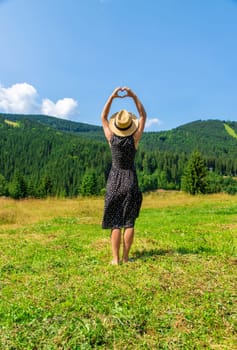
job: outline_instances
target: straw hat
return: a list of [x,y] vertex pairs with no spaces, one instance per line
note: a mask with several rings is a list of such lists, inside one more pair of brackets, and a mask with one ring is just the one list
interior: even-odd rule
[[138,127],[139,122],[136,116],[126,110],[121,110],[110,117],[109,124],[110,130],[115,134],[123,137],[131,135],[135,132]]

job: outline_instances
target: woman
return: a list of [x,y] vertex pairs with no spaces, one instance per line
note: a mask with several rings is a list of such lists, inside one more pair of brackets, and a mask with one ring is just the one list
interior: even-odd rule
[[[142,200],[142,195],[139,189],[134,162],[135,155],[137,147],[145,126],[146,117],[146,113],[142,104],[133,91],[127,87],[117,87],[108,99],[101,114],[102,123],[105,136],[109,143],[112,155],[112,165],[107,182],[105,200],[104,214],[102,228],[107,229],[111,229],[111,242],[113,258],[111,263],[115,265],[119,265],[119,253],[121,241],[121,231],[124,227],[123,238],[123,252],[122,261],[125,263],[129,261],[129,253],[134,237],[134,227],[135,221],[139,214]],[[139,116],[139,121],[132,113],[122,110],[114,114],[108,122],[108,116],[112,102],[116,98],[123,98],[128,96],[134,100]]]

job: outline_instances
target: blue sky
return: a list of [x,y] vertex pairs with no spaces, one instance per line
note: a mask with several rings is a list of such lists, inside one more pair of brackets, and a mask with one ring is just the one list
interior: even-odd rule
[[[116,86],[128,86],[135,91],[143,103],[148,114],[147,131],[167,130],[198,119],[205,119],[237,120],[237,1],[232,0],[61,0],[0,0],[0,112],[21,113],[42,113],[93,124],[100,124],[100,113],[107,98]],[[123,108],[136,112],[133,102],[128,99],[118,99],[112,106],[111,113]]]

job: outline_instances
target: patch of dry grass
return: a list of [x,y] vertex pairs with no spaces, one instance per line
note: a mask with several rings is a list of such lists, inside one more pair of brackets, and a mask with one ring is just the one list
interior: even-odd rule
[[[7,198],[0,197],[0,228],[11,228],[13,229],[57,217],[75,217],[79,218],[85,223],[100,224],[103,211],[104,199],[101,197],[80,197],[72,199],[60,199],[56,198],[15,200]],[[143,196],[142,209],[155,208],[180,207],[199,206],[211,204],[217,205],[219,203],[223,208],[225,204],[237,203],[237,196],[231,196],[227,194],[218,194],[201,196],[194,196],[188,195],[182,192],[172,191],[158,191]],[[233,223],[234,228],[237,226]]]
[[230,203],[237,203],[237,196],[232,196],[223,193],[207,195],[199,195],[193,196],[180,191],[165,191],[161,191],[153,192],[149,194],[144,195],[143,202],[143,208],[163,208],[167,207],[188,206],[202,206],[203,204],[207,205],[212,203],[215,204],[219,202],[223,206],[226,202],[229,206]]
[[82,218],[87,223],[95,223],[99,222],[103,208],[103,200],[100,198],[95,198],[60,199],[55,198],[39,199],[35,199],[15,200],[7,198],[0,198],[0,229],[15,229],[27,225],[51,219],[57,217],[73,217]]

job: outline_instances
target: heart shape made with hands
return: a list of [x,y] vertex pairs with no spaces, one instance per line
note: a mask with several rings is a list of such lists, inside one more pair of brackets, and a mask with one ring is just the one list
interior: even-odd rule
[[123,98],[128,96],[127,91],[125,90],[119,90],[117,93],[118,97]]

